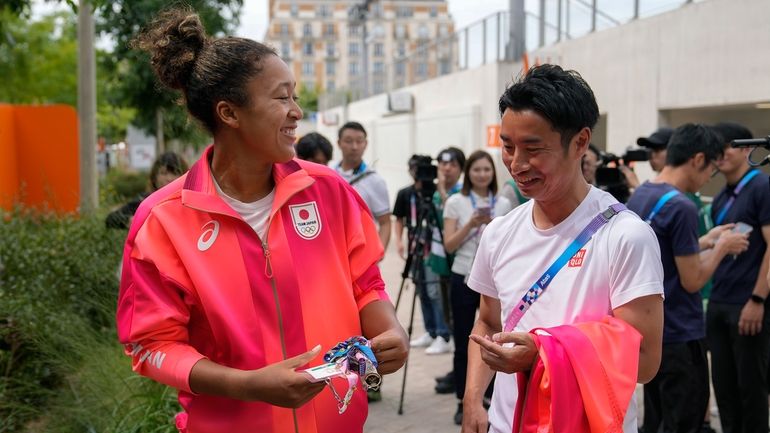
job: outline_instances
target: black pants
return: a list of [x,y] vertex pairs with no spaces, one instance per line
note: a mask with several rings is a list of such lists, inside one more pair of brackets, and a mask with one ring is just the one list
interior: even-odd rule
[[465,276],[460,274],[452,273],[450,282],[451,284],[450,294],[451,300],[451,308],[454,322],[453,331],[455,346],[453,361],[456,395],[458,399],[462,400],[465,391],[468,355],[468,346],[469,336],[475,323],[476,311],[479,307],[480,303],[480,294],[470,289],[464,282]]
[[704,340],[695,340],[684,343],[664,344],[662,350],[662,356],[660,368],[653,380],[644,386],[644,410],[643,433],[690,433],[700,431],[708,405],[709,393],[708,360],[707,360]]
[[743,336],[738,334],[738,322],[743,305],[709,302],[706,320],[708,341],[712,359],[712,379],[723,431],[725,433],[766,433],[768,429],[768,390],[767,386],[768,364],[770,357],[770,333],[768,315],[768,307],[765,307],[765,315],[761,332],[754,336]]

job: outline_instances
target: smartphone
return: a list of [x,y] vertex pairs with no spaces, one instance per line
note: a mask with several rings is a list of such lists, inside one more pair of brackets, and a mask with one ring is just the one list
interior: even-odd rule
[[478,207],[476,210],[476,212],[480,215],[487,216],[491,216],[492,209],[490,208],[492,207]]
[[753,231],[753,227],[750,225],[743,222],[737,222],[732,230],[734,232],[744,234],[749,234]]

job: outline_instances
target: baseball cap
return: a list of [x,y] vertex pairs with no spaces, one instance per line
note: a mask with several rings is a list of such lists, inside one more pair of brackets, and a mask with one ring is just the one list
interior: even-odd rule
[[648,137],[641,137],[637,139],[637,145],[648,148],[654,150],[662,150],[666,148],[669,140],[673,132],[673,128],[667,127],[660,127]]

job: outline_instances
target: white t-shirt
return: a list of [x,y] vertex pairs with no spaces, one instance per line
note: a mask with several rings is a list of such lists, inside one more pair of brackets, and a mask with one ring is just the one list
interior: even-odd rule
[[353,174],[354,170],[342,170],[340,163],[336,162],[331,165],[345,180],[349,182],[359,176],[364,175],[359,180],[352,184],[352,185],[368,206],[370,211],[375,218],[390,213],[389,197],[385,180],[378,173],[374,172],[370,169],[366,169],[365,172],[372,172],[368,174],[359,173]]
[[[456,251],[451,271],[457,274],[463,275],[467,275],[470,271],[482,233],[487,225],[483,225],[472,230]],[[456,226],[458,230],[468,223],[472,217],[475,210],[471,197],[458,193],[449,197],[445,203],[443,217],[456,220],[458,221]],[[497,196],[494,200],[493,218],[502,216],[508,213],[512,207],[510,201],[503,197]],[[471,191],[477,208],[486,207],[491,207],[491,201],[489,196],[481,197]]]
[[[652,229],[632,212],[624,211],[612,218],[556,275],[547,289],[523,316],[514,331],[526,332],[536,327],[550,327],[567,324],[598,320],[611,313],[613,309],[623,305],[636,298],[656,294],[663,295],[663,273],[658,242]],[[501,300],[501,323],[524,294],[597,214],[617,202],[610,194],[593,187],[587,196],[571,215],[555,227],[544,230],[535,227],[532,217],[534,201],[530,201],[490,223],[483,234],[468,283],[470,288],[484,295]],[[499,433],[511,431],[517,396],[517,385],[515,375],[498,372],[489,414],[490,432]],[[633,396],[624,420],[624,433],[637,433],[637,409]]]
[[275,188],[263,198],[251,203],[245,203],[229,196],[224,192],[212,176],[218,195],[250,225],[256,233],[261,241],[266,241],[266,236],[267,224],[272,207],[275,195]]

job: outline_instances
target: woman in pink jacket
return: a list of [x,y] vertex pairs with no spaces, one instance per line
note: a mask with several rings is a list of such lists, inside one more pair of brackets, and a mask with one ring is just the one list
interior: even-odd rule
[[[161,15],[135,43],[150,53],[154,70],[162,84],[181,91],[189,112],[212,134],[214,142],[187,174],[145,199],[135,215],[126,243],[117,317],[119,337],[137,372],[178,389],[183,412],[175,419],[180,432],[362,432],[367,412],[366,394],[359,385],[346,412],[339,414],[336,398],[322,383],[313,383],[299,370],[324,363],[319,353],[350,337],[360,335],[369,339],[381,374],[393,373],[404,364],[407,352],[406,335],[385,292],[377,264],[383,253],[375,226],[363,201],[343,180],[326,167],[294,159],[295,131],[303,113],[296,102],[294,78],[287,66],[270,47],[243,38],[208,39],[197,15],[187,10],[172,10]],[[348,383],[334,380],[341,396]]]

